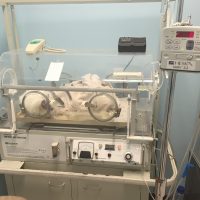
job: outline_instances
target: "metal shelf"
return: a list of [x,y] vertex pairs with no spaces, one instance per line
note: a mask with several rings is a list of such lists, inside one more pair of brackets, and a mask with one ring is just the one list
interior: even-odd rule
[[[66,4],[71,3],[69,4],[84,3],[135,3],[152,2],[160,2],[163,0],[0,0],[1,5],[21,5],[38,4]],[[170,0],[173,1],[175,0]]]

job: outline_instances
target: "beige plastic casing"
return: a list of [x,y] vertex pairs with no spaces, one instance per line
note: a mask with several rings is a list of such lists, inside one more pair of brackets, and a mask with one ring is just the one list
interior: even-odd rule
[[45,44],[45,40],[43,39],[33,39],[35,40],[31,40],[26,47],[26,48],[25,50],[27,54],[35,54],[43,49]]

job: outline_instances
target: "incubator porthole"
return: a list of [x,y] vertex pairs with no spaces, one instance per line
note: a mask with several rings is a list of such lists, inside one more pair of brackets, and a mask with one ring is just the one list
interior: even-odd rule
[[22,109],[27,116],[35,118],[39,118],[43,117],[48,116],[48,115],[50,111],[50,107],[49,100],[47,96],[41,92],[37,91],[31,91],[27,93],[26,93],[23,98],[22,101],[22,106],[21,104]]
[[102,122],[110,121],[111,120],[115,117],[119,116],[120,110],[118,106],[118,104],[116,100],[112,95],[105,93],[100,93],[102,94],[98,94],[94,96],[93,96],[87,104],[88,110],[91,116],[96,120]]

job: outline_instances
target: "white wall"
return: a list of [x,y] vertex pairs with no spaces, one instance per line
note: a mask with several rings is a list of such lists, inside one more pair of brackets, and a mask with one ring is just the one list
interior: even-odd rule
[[94,4],[72,5],[52,5],[48,6],[44,5],[36,6],[18,6],[16,9],[16,13],[21,46],[24,48],[28,41],[34,38],[46,38],[48,46],[67,48],[92,49],[117,49],[119,36],[134,36],[138,37],[147,36],[147,45],[148,51],[156,54],[159,43],[159,19],[160,3],[149,3],[147,4],[139,3],[134,4]]
[[190,16],[191,14],[192,20],[193,25],[200,25],[200,14],[199,10],[200,6],[200,1],[198,0],[185,0],[184,7],[183,16],[187,18],[187,16]]

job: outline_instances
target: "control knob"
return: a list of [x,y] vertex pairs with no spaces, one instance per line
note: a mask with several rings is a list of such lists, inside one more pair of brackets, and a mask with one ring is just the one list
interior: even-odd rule
[[125,155],[125,160],[129,162],[131,161],[133,156],[132,155],[130,152],[127,152]]

